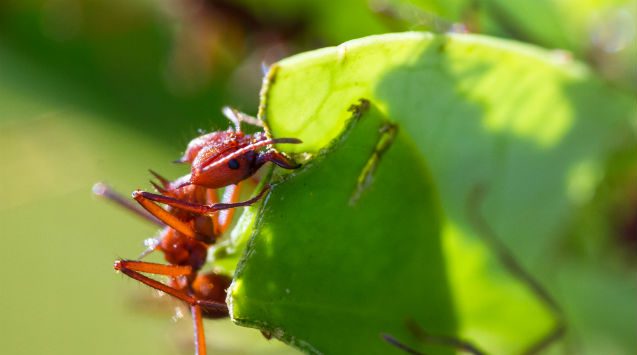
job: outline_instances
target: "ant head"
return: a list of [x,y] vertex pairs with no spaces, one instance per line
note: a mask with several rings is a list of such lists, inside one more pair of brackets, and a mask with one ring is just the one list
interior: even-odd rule
[[247,136],[231,140],[227,140],[220,144],[213,144],[202,147],[192,162],[190,180],[191,184],[212,188],[218,188],[237,183],[251,176],[264,164],[269,161],[287,169],[294,169],[300,167],[284,155],[271,149],[264,152],[258,151],[264,147],[278,143],[287,143],[294,144],[301,143],[299,139],[288,138],[268,139],[264,136],[256,135],[249,140]]
[[212,144],[223,144],[224,141],[234,141],[238,139],[242,139],[244,135],[242,132],[235,132],[231,130],[226,131],[217,131],[206,134],[204,134],[193,139],[189,142],[185,152],[181,158],[175,161],[175,163],[188,163],[192,164],[202,148]]

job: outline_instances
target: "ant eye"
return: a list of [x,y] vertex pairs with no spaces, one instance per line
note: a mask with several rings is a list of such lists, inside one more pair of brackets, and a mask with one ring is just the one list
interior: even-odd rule
[[228,166],[229,168],[234,170],[239,169],[240,165],[237,159],[232,159],[228,162]]

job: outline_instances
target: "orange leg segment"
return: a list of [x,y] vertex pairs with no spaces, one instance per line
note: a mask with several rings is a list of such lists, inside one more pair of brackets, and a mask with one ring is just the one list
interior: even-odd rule
[[115,269],[118,270],[126,269],[138,272],[140,272],[174,277],[185,276],[191,275],[193,269],[189,266],[169,265],[133,260],[117,260],[115,263]]
[[[180,209],[198,214],[204,215],[213,213],[222,210],[239,207],[250,206],[262,198],[269,189],[267,185],[258,195],[246,201],[230,203],[216,203],[209,205],[196,204],[166,196],[151,193],[138,190],[133,193],[133,196],[141,205],[142,201],[158,208],[166,213],[170,215],[169,213],[153,203],[151,201],[168,205]],[[157,216],[158,218],[163,220],[161,216]],[[147,207],[143,204],[142,204],[145,208]],[[154,214],[151,210],[150,212]]]
[[114,264],[114,268],[128,276],[149,286],[172,296],[185,302],[192,306],[196,305],[204,308],[221,312],[228,312],[227,304],[199,299],[190,295],[184,291],[168,285],[146,276],[137,271],[146,272],[160,275],[173,276],[186,276],[190,274],[191,270],[189,266],[165,265],[140,261],[124,260],[116,260]]
[[143,207],[154,216],[172,228],[191,238],[195,238],[195,232],[189,223],[184,222],[152,201],[154,200],[147,197],[146,195],[159,196],[166,199],[177,200],[172,198],[161,195],[157,195],[141,191],[140,189],[133,192],[133,198]]
[[[223,210],[217,215],[217,221],[215,224],[217,236],[223,234],[229,227],[232,221],[235,211],[234,207],[229,209]],[[241,184],[234,185],[228,186],[224,192],[223,199],[223,204],[233,204],[238,202],[240,195],[241,188]]]
[[201,307],[197,305],[191,305],[190,307],[193,321],[195,352],[196,355],[206,355],[205,333],[204,332]]

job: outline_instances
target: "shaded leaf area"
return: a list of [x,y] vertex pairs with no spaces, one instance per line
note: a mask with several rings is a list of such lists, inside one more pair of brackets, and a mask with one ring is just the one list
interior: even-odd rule
[[[400,133],[383,158],[372,187],[362,192],[356,203],[351,200],[357,189],[357,180],[376,147],[385,120],[376,109],[362,116],[344,142],[335,143],[301,171],[286,177],[285,181],[274,188],[262,210],[258,235],[251,241],[250,251],[239,267],[231,294],[233,318],[238,323],[261,328],[304,350],[319,353],[386,353],[393,349],[381,340],[380,334],[385,332],[406,340],[413,340],[406,327],[406,320],[413,320],[434,333],[451,334],[455,332],[455,318],[449,291],[442,251],[439,206],[427,170],[407,135]],[[395,172],[410,165],[410,175],[397,180]]]
[[[629,29],[614,27],[608,22],[622,12],[629,16],[635,0],[582,1],[574,0],[546,0],[530,1],[516,0],[512,1],[496,0],[461,0],[453,1],[419,0],[412,2],[414,6],[452,21],[463,21],[468,25],[470,30],[492,35],[507,36],[548,47],[565,49],[573,51],[579,55],[584,55],[588,49],[596,44],[596,36],[610,34],[606,31],[619,31],[613,39],[621,42],[630,38]],[[407,3],[402,1],[387,1],[388,4],[396,6]],[[615,23],[621,27],[629,23]],[[622,20],[621,16],[615,20]]]
[[[391,170],[394,179],[408,186],[422,161],[429,167],[442,210],[442,241],[444,261],[450,293],[459,337],[468,339],[491,352],[519,353],[548,333],[554,321],[539,299],[501,264],[481,239],[485,231],[472,222],[472,215],[484,214],[486,223],[522,264],[542,279],[566,310],[566,320],[590,319],[590,304],[605,304],[599,291],[585,302],[576,302],[568,284],[562,283],[571,268],[560,261],[560,233],[579,205],[590,199],[603,172],[605,157],[619,145],[617,138],[635,115],[635,106],[630,97],[599,82],[583,66],[530,46],[471,35],[435,36],[418,32],[371,37],[285,59],[274,67],[265,81],[260,115],[267,120],[272,135],[302,138],[304,145],[280,148],[291,153],[317,154],[342,133],[350,114],[344,109],[362,97],[367,98],[389,119],[398,123],[403,138],[412,141],[411,159],[393,168],[392,147],[381,163],[370,192],[389,188],[389,182],[379,183],[384,169]],[[352,241],[350,252],[361,246],[357,241],[372,230],[386,228],[388,219],[372,213],[399,213],[410,217],[410,203],[377,203],[366,216],[367,228],[352,230],[345,224],[337,225],[334,220],[350,207],[342,200],[324,215],[316,214],[316,223],[295,225],[312,211],[302,208],[302,191],[285,193],[285,183],[276,189],[264,209],[252,245],[248,246],[245,268],[238,274],[232,298],[234,317],[243,323],[270,329],[275,325],[285,341],[310,333],[318,339],[301,347],[320,349],[351,330],[349,323],[325,322],[312,333],[310,322],[294,323],[295,313],[283,308],[285,303],[267,292],[284,292],[269,280],[285,280],[298,272],[307,286],[342,276],[306,266],[318,254],[328,265],[343,264],[364,270],[373,260],[359,265],[345,255],[305,246],[302,238],[324,238],[320,228],[329,223],[340,241]],[[354,184],[359,175],[352,173],[331,184],[312,205],[314,209],[329,204],[340,189]],[[634,348],[634,341],[623,332],[599,330],[595,337],[617,344],[619,352]],[[590,328],[580,334],[581,325],[572,326],[568,346],[579,348]],[[617,283],[613,283],[627,315],[635,309]],[[610,273],[630,284],[630,275],[611,270],[599,263],[600,274]],[[425,301],[410,306],[415,310],[426,308],[435,315],[436,305]],[[487,191],[484,200],[472,204],[472,192],[479,188]],[[285,217],[275,217],[285,203],[291,204]],[[634,321],[627,318],[620,329],[635,329]],[[330,289],[335,293],[364,292],[337,288],[338,282]],[[370,153],[361,154],[353,161],[365,162]],[[420,223],[420,218],[409,217],[404,224]],[[341,282],[354,282],[348,274]],[[383,252],[391,255],[395,249],[385,248]],[[314,311],[335,305],[325,304]]]
[[630,0],[587,1],[571,0],[538,0],[534,1],[516,0],[463,0],[451,1],[429,0],[404,1],[400,0],[378,0],[383,6],[374,7],[380,15],[393,19],[397,29],[405,23],[411,23],[413,29],[446,32],[451,22],[462,23],[460,27],[471,32],[512,39],[543,46],[547,48],[564,50],[563,55],[576,57],[587,62],[605,78],[628,88],[636,90],[637,69],[633,64],[637,58],[637,46],[631,45],[635,40],[635,24],[637,20],[637,2]]
[[635,91],[637,87],[637,68],[634,64],[637,59],[637,48],[634,44],[635,40],[635,29],[637,18],[637,1],[630,0],[585,1],[569,0],[514,1],[492,0],[483,0],[481,8],[484,10],[481,33],[491,34],[515,38],[527,42],[538,44],[548,48],[566,49],[577,57],[587,62],[603,77]]

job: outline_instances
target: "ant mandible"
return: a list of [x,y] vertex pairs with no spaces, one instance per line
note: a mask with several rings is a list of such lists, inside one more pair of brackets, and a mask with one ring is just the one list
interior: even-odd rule
[[[270,147],[264,151],[260,150],[277,143],[297,144],[302,142],[294,138],[283,138],[273,139],[260,132],[251,135],[243,133],[240,126],[241,122],[262,126],[258,120],[227,107],[223,109],[224,115],[234,123],[235,128],[201,135],[190,142],[184,154],[177,162],[191,164],[191,172],[173,181],[168,180],[151,170],[160,183],[150,181],[160,194],[137,190],[133,192],[133,197],[143,209],[124,198],[103,184],[95,184],[94,192],[111,200],[141,216],[163,227],[156,241],[136,260],[117,259],[114,264],[115,269],[136,280],[185,302],[189,305],[193,320],[196,355],[205,355],[206,349],[202,318],[220,318],[228,316],[228,309],[225,301],[227,289],[232,281],[229,277],[212,272],[198,273],[206,262],[208,249],[231,225],[234,208],[253,204],[266,194],[268,185],[251,199],[239,202],[240,183],[250,177],[268,161],[286,169],[295,169],[300,167],[286,156]],[[155,250],[161,251],[169,265],[153,263],[138,260]],[[168,283],[163,283],[142,274],[145,273],[170,277]],[[221,203],[216,189],[226,187]],[[163,208],[159,204],[168,206]]]

